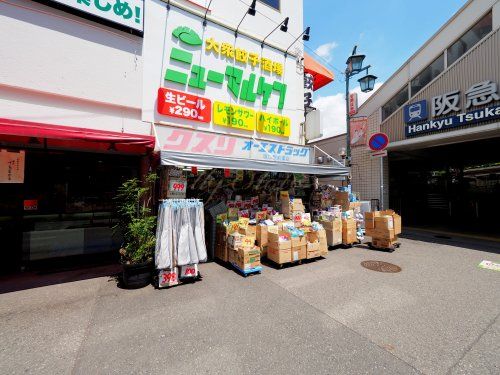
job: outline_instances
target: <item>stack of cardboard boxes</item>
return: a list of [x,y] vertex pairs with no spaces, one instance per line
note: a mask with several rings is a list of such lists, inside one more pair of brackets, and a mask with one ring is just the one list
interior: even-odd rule
[[397,214],[392,210],[381,211],[365,212],[365,225],[366,235],[372,237],[372,245],[376,247],[385,248],[391,248],[398,241],[397,235],[401,233],[402,226],[401,221],[401,216]]
[[249,236],[245,236],[236,232],[229,235],[227,240],[228,252],[228,259],[231,264],[242,272],[250,272],[260,268],[261,264],[260,259],[260,251],[259,247],[255,246],[255,237]]
[[342,219],[342,243],[348,245],[350,245],[356,242],[357,242],[357,224],[355,219],[351,217],[352,218],[346,218]]
[[342,220],[338,217],[330,216],[326,216],[325,220],[321,220],[320,223],[325,230],[326,240],[328,246],[334,246],[338,245],[342,243]]
[[276,230],[271,232],[268,231],[267,239],[268,241],[267,246],[267,258],[272,261],[278,264],[289,263],[292,261],[292,242],[291,238],[290,233],[283,231],[279,231],[276,226]]

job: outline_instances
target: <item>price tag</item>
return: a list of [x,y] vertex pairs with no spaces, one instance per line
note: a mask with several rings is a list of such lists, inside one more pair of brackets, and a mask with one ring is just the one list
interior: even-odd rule
[[239,222],[237,221],[231,221],[229,225],[229,232],[230,234],[238,231],[239,229]]
[[186,179],[180,178],[171,178],[169,179],[167,196],[169,198],[185,198],[186,194],[187,183]]
[[277,115],[269,113],[263,112],[258,112],[257,117],[258,121],[257,124],[257,131],[263,133],[286,137],[290,137],[290,123],[291,121],[289,117]]
[[214,104],[213,115],[213,123],[217,125],[235,128],[250,131],[254,131],[256,127],[256,114],[254,110],[247,107],[243,107],[227,103],[215,101]]
[[177,268],[175,268],[171,270],[168,269],[159,271],[159,287],[173,286],[178,284],[178,281]]
[[159,88],[158,92],[157,109],[160,114],[167,116],[180,118],[195,121],[206,123],[210,123],[211,119],[211,114],[212,104],[210,100],[205,98],[166,88]]
[[197,265],[195,264],[193,265],[186,265],[181,267],[181,271],[180,276],[182,278],[192,278],[197,276],[198,272]]

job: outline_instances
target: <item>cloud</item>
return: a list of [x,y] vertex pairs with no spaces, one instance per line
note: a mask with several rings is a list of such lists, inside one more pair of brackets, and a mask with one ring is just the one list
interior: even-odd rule
[[334,42],[324,44],[319,46],[314,52],[319,56],[326,60],[329,63],[332,59],[331,53],[333,49],[335,49],[338,45],[339,44],[333,41]]
[[[341,93],[323,97],[319,97],[314,101],[313,106],[321,111],[321,122],[323,138],[331,137],[346,132],[346,121],[345,94]],[[377,82],[373,91],[366,93],[361,92],[359,86],[350,92],[356,92],[358,95],[358,105],[361,106],[384,82]]]

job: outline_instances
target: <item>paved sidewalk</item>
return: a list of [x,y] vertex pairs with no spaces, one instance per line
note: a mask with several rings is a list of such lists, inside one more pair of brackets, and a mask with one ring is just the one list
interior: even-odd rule
[[[429,242],[432,238],[413,234],[402,240],[402,247],[393,253],[373,251],[363,246],[351,249],[331,251],[327,259],[279,270],[265,266],[263,274],[245,278],[215,263],[201,266],[204,279],[200,282],[159,291],[149,287],[132,291],[119,289],[112,277],[72,278],[70,273],[57,275],[55,284],[0,294],[0,373],[75,374],[141,373],[244,374],[414,374],[477,374],[500,373],[500,272],[478,269],[476,264],[485,259],[500,263],[500,251],[495,244]],[[379,273],[362,268],[359,263],[364,260],[383,260],[399,265],[403,271],[395,274]]]

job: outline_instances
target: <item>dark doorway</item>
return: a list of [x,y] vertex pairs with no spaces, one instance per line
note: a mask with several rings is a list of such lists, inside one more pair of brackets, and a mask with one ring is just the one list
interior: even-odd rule
[[390,207],[400,212],[405,219],[406,225],[447,229],[458,231],[492,234],[498,234],[498,221],[500,206],[500,138],[488,139],[408,151],[395,151],[389,153],[390,193]]

